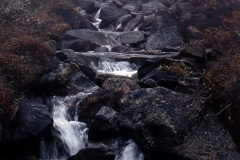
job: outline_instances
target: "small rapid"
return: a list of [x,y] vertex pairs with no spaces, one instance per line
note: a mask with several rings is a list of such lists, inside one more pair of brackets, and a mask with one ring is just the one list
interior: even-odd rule
[[129,144],[124,148],[123,149],[121,153],[115,157],[115,160],[144,160],[144,156],[139,149],[133,140],[129,140],[127,143]]
[[92,67],[98,71],[98,73],[106,73],[115,75],[119,75],[128,77],[132,77],[133,75],[137,73],[137,66],[128,62],[122,61],[118,62],[112,61],[100,61],[97,66],[93,64],[92,63]]
[[54,120],[52,132],[53,139],[49,141],[49,139],[47,140],[43,140],[40,145],[41,159],[47,160],[45,159],[66,159],[72,155],[76,154],[80,149],[85,148],[85,145],[88,141],[87,131],[88,131],[87,125],[85,123],[79,122],[77,120],[78,118],[76,113],[75,113],[77,110],[77,106],[74,106],[73,110],[74,114],[70,114],[70,109],[72,109],[73,108],[68,108],[65,103],[67,101],[71,99],[77,99],[75,98],[81,99],[92,93],[92,92],[98,88],[99,87],[96,87],[92,88],[86,92],[81,92],[78,94],[74,96],[60,97],[53,97],[52,100],[53,107],[52,116],[53,120]]

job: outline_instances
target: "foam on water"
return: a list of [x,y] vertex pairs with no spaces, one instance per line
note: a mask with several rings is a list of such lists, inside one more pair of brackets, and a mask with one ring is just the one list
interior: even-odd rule
[[112,61],[102,61],[98,63],[98,66],[96,66],[93,64],[92,63],[92,67],[96,69],[99,73],[106,73],[111,74],[124,76],[131,77],[135,74],[137,73],[137,71],[136,66],[131,64],[128,62],[122,61],[118,62]]
[[[52,117],[54,121],[53,124],[52,135],[54,138],[50,142],[46,140],[41,142],[40,151],[41,149],[41,158],[44,159],[66,159],[70,156],[76,154],[80,149],[84,148],[88,140],[87,132],[88,130],[87,126],[85,123],[79,122],[77,120],[78,118],[76,114],[72,117],[68,111],[69,108],[65,105],[64,101],[67,101],[74,98],[82,99],[83,98],[95,91],[98,87],[88,88],[85,92],[81,92],[76,95],[72,96],[68,96],[64,98],[58,97],[53,97],[52,101],[53,107]],[[75,109],[75,113],[76,113],[77,109],[76,107]]]
[[115,160],[144,160],[144,156],[139,149],[133,140],[129,140],[128,143],[128,144],[123,150],[120,154],[115,157]]

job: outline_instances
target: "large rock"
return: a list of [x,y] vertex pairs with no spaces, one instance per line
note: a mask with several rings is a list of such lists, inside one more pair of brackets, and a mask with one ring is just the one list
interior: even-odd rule
[[100,5],[99,2],[98,2],[94,0],[78,0],[79,5],[77,6],[82,6],[80,7],[88,13],[91,14],[95,13],[100,9]]
[[165,49],[176,50],[180,50],[182,46],[183,48],[183,43],[182,38],[177,26],[173,26],[166,29],[165,29],[154,34],[153,34],[149,37],[148,38],[146,44],[146,49],[149,50],[161,50]]
[[102,29],[106,28],[107,27],[112,23],[116,21],[122,16],[130,13],[126,10],[122,9],[118,9],[114,7],[109,5],[106,5],[102,7],[101,10],[99,18],[102,19],[102,20],[99,25],[99,28]]
[[67,159],[70,160],[114,160],[114,156],[110,155],[106,155],[107,151],[107,149],[101,146],[94,146],[92,147],[88,147],[80,150],[76,155],[72,156],[69,158]]
[[164,87],[170,89],[174,90],[177,85],[178,80],[178,76],[176,76],[176,74],[166,71],[162,70],[158,68],[154,68],[153,70],[144,77],[141,80],[142,83],[147,85],[146,86],[146,87],[150,87],[152,86],[148,86],[149,80],[149,79],[154,82],[149,83],[151,84],[155,82],[156,85]]
[[151,27],[153,23],[155,18],[155,14],[150,14],[152,15],[147,16],[146,21],[145,19],[143,23],[139,28],[139,30],[148,31],[152,30],[151,29]]
[[124,32],[120,34],[120,40],[122,44],[132,44],[141,42],[145,40],[143,33],[138,31],[134,31],[130,32]]
[[129,21],[125,27],[124,27],[123,31],[126,31],[124,32],[128,31],[132,31],[137,27],[143,22],[144,18],[143,14],[140,12],[136,17]]
[[111,108],[104,106],[103,106],[96,115],[95,114],[94,120],[91,124],[89,128],[88,136],[89,140],[102,140],[110,138],[115,137],[117,136],[117,132],[116,117],[117,112],[115,111]]
[[203,109],[200,99],[186,94],[182,94],[174,92],[165,88],[159,87],[154,88],[142,89],[125,94],[121,100],[121,113],[119,117],[120,124],[119,126],[122,131],[122,133],[127,135],[135,141],[138,145],[145,153],[153,149],[157,149],[161,152],[168,152],[171,148],[173,146],[184,143],[193,133],[197,128],[201,121],[201,113]]
[[185,159],[195,160],[196,159],[240,159],[240,155],[238,151],[237,152],[237,147],[235,143],[234,143],[230,134],[225,128],[221,122],[216,116],[213,112],[209,111],[208,110],[203,121],[199,127],[193,135],[184,143],[180,145],[177,145],[173,147],[173,153],[176,154],[180,155]]
[[15,118],[11,123],[9,127],[4,129],[6,130],[5,131],[3,135],[3,138],[5,142],[4,148],[4,152],[7,156],[9,159],[13,159],[19,156],[20,155],[26,155],[33,154],[37,153],[39,148],[39,144],[41,140],[41,136],[45,133],[50,133],[53,121],[50,115],[49,114],[48,108],[47,106],[42,104],[41,100],[38,99],[34,100],[29,100],[26,98],[17,101],[19,108]]
[[119,33],[107,32],[102,32],[96,31],[85,29],[77,29],[73,30],[70,30],[66,31],[66,34],[77,38],[89,40],[89,41],[98,45],[103,46],[109,45],[114,46],[119,45],[117,41]]
[[118,105],[119,99],[125,94],[131,91],[133,91],[140,88],[137,84],[130,79],[128,78],[110,78],[106,80],[105,81],[100,89],[96,90],[95,92],[88,96],[79,103],[80,108],[79,106],[78,113],[80,122],[81,120],[85,121],[91,119],[95,116],[102,106],[106,106],[110,108],[112,108],[117,111],[119,111],[120,107]]
[[[116,30],[117,30],[122,27],[126,25],[132,18],[132,15],[128,14],[126,15],[124,15],[117,20],[116,24],[115,28],[116,26]],[[120,24],[120,28],[119,26]]]

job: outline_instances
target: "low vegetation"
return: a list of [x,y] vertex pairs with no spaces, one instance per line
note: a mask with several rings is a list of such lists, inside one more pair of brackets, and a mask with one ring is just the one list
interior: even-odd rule
[[54,57],[54,51],[45,42],[52,39],[56,40],[59,39],[59,34],[66,30],[73,27],[71,22],[68,18],[64,17],[65,10],[76,15],[81,16],[75,7],[78,2],[73,0],[68,1],[64,0],[53,0],[49,1],[45,0],[40,1],[38,0],[2,0],[0,8],[0,52],[0,111],[2,116],[7,116],[11,117],[15,115],[16,103],[14,103],[14,99],[21,97],[21,95],[26,93],[31,87],[37,85],[37,81],[42,74],[51,70],[56,67],[57,63]]

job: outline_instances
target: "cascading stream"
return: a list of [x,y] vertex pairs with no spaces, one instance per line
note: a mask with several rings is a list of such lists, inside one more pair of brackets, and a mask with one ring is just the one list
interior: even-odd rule
[[[79,98],[81,99],[92,93],[92,92],[98,88],[99,87],[94,87],[84,93],[82,92],[74,96],[68,96],[64,98],[58,97],[54,97],[52,100],[53,107],[53,111],[52,116],[54,121],[53,125],[52,136],[54,137],[52,141],[51,142],[47,141],[42,141],[41,146],[41,158],[44,159],[66,159],[70,156],[76,154],[80,149],[84,148],[88,138],[87,135],[87,131],[88,129],[85,123],[79,122],[76,120],[78,119],[76,114],[70,115],[69,108],[65,105],[65,101],[71,99],[75,98]],[[76,108],[75,111],[77,110]]]

